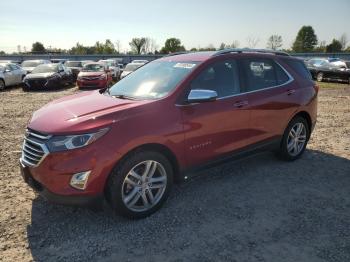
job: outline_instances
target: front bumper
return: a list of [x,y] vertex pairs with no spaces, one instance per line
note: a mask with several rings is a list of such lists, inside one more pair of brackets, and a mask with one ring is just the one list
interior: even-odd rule
[[105,88],[107,85],[107,80],[77,80],[77,84],[79,88]]
[[41,183],[34,179],[30,171],[29,167],[27,167],[20,162],[20,167],[21,175],[26,183],[36,192],[40,194],[44,198],[49,201],[57,204],[77,206],[83,206],[92,207],[101,206],[103,202],[104,197],[100,194],[96,195],[62,195],[54,193],[44,187]]

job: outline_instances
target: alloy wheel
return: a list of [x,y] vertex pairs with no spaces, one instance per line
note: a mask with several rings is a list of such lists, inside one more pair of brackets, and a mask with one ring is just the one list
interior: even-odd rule
[[152,160],[148,160],[140,163],[133,167],[128,173],[125,178],[123,182],[122,189],[122,198],[123,202],[127,208],[133,211],[137,212],[141,212],[146,211],[150,209],[156,205],[161,199],[165,191],[167,184],[167,175],[165,169],[161,163]]
[[1,79],[0,81],[0,90],[4,90],[5,88],[5,84]]
[[303,123],[299,122],[298,121],[291,129],[288,135],[287,142],[287,147],[288,153],[292,156],[297,156],[303,149],[307,139],[306,134],[306,129]]
[[323,73],[321,72],[317,74],[317,80],[318,82],[322,82],[323,80]]

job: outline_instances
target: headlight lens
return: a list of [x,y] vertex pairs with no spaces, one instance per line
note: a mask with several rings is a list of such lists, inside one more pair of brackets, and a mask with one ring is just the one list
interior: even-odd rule
[[48,147],[50,152],[56,152],[74,149],[83,147],[88,145],[92,143],[104,135],[108,132],[109,128],[104,128],[95,133],[77,135],[65,136],[53,136],[48,142]]
[[98,78],[102,80],[103,80],[107,79],[107,75],[105,74],[102,75]]

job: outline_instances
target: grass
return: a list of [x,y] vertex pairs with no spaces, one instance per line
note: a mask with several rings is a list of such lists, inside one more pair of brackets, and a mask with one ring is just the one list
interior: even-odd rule
[[344,83],[330,82],[316,82],[317,85],[321,88],[345,88],[350,87],[350,85],[348,83]]

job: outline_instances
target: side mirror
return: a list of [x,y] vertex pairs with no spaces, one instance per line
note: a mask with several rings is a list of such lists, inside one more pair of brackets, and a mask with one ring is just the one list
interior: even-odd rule
[[188,103],[192,103],[207,102],[214,101],[217,99],[218,95],[216,91],[211,90],[197,89],[193,89],[195,90],[191,90],[189,95],[188,98]]

